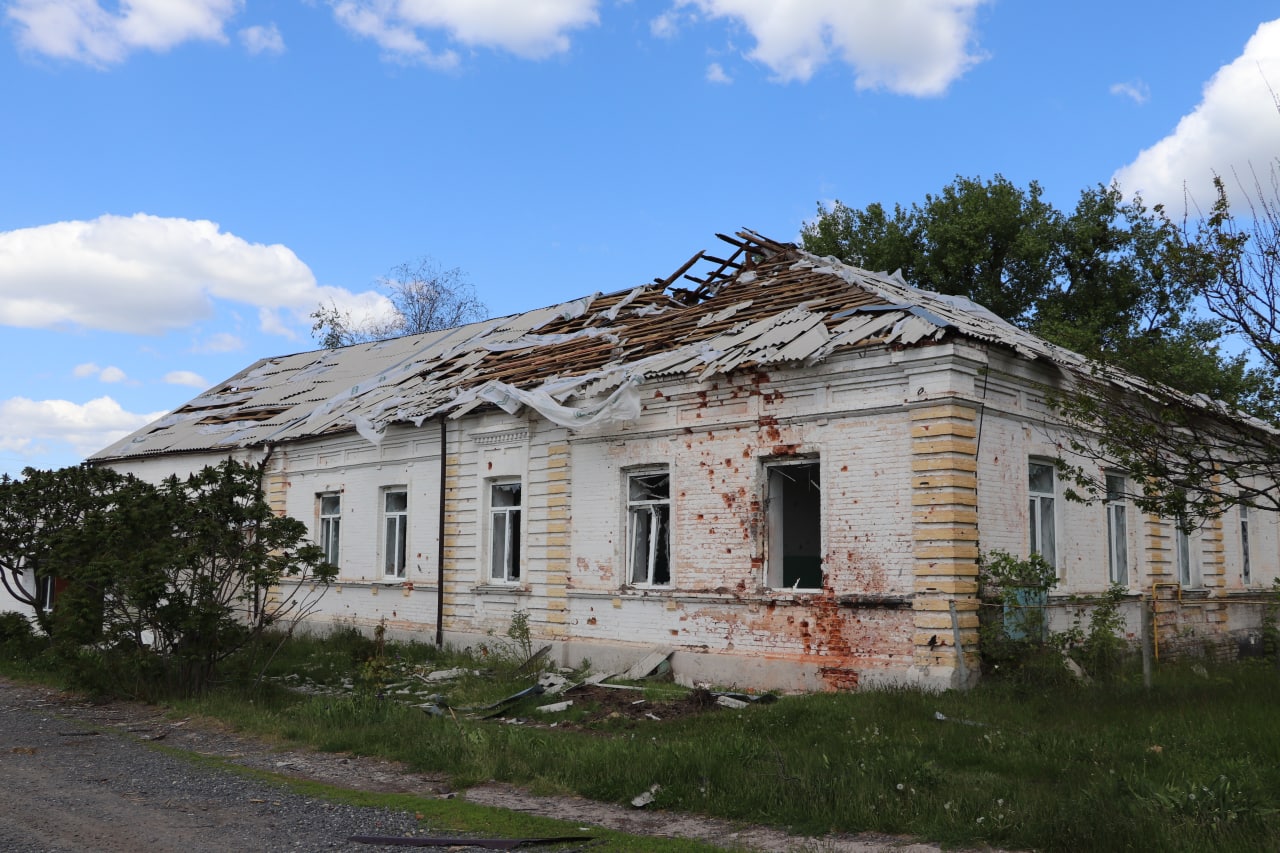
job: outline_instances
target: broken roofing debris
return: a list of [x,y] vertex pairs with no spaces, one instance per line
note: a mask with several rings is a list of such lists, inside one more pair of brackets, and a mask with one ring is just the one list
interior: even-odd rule
[[[652,378],[679,375],[705,380],[743,367],[816,364],[836,352],[874,344],[909,346],[941,341],[953,334],[1004,344],[1025,355],[1080,367],[1079,357],[1030,336],[968,300],[919,290],[894,275],[864,271],[743,229],[734,236],[717,235],[733,249],[725,258],[701,251],[669,277],[627,290],[588,296],[557,305],[450,329],[374,343],[264,359],[148,426],[95,455],[98,460],[171,452],[257,446],[351,430],[378,444],[390,424],[421,424],[435,417],[457,418],[480,407],[495,406],[513,414],[528,409],[570,430],[635,420],[643,409],[638,385]],[[709,273],[692,272],[699,263],[711,264]]]

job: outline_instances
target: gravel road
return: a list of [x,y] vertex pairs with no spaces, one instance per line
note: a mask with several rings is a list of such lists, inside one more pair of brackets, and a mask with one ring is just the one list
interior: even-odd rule
[[25,853],[104,851],[180,851],[187,853],[234,851],[368,851],[404,849],[347,842],[350,835],[430,835],[411,815],[378,809],[352,807],[305,798],[268,784],[252,781],[227,771],[173,756],[148,746],[126,730],[65,716],[63,707],[45,692],[0,682],[0,778],[5,786],[0,807],[0,850]]
[[[7,853],[126,853],[232,851],[373,851],[446,849],[351,843],[350,836],[434,836],[454,834],[420,825],[412,814],[337,804],[294,795],[282,788],[172,753],[189,752],[290,778],[311,780],[356,790],[407,793],[425,797],[460,796],[472,802],[572,822],[589,835],[593,826],[637,835],[688,838],[736,851],[796,851],[832,853],[942,853],[939,846],[903,838],[878,835],[799,837],[768,827],[735,824],[702,816],[624,807],[572,797],[536,796],[515,787],[492,783],[453,793],[445,776],[412,772],[395,762],[274,745],[240,735],[210,720],[172,720],[155,707],[125,702],[93,704],[49,688],[0,681],[0,818],[0,851]],[[472,845],[447,847],[453,853],[477,853],[481,849]]]

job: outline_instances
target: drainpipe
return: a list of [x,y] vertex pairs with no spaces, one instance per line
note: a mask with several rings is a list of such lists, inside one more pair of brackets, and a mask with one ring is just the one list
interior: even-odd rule
[[441,414],[439,418],[439,433],[440,445],[439,449],[440,467],[438,505],[438,540],[437,571],[436,646],[442,648],[444,644],[443,624],[445,581],[445,532],[446,510],[446,467],[447,433],[445,415]]

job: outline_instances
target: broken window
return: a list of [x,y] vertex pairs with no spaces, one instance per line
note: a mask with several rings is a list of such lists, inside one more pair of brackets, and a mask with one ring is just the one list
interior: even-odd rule
[[766,468],[766,504],[768,547],[768,582],[771,587],[799,589],[821,589],[823,581],[821,527],[822,509],[819,462],[814,461],[772,465]]
[[319,504],[319,532],[318,543],[324,554],[324,560],[335,566],[339,565],[339,553],[341,510],[341,496],[337,494],[322,494],[317,496]]
[[628,475],[628,576],[632,584],[655,585],[669,585],[671,581],[670,538],[670,474],[665,471],[637,473]]
[[1117,474],[1106,474],[1107,492],[1105,506],[1107,521],[1107,537],[1109,557],[1110,581],[1115,584],[1128,585],[1127,542],[1127,509],[1125,476]]
[[1030,553],[1038,553],[1052,567],[1057,568],[1056,553],[1056,525],[1055,512],[1056,480],[1054,467],[1051,463],[1031,461],[1029,465],[1029,537]]
[[491,483],[489,496],[490,512],[490,577],[492,581],[507,582],[519,581],[520,576],[520,543],[521,483],[517,482]]
[[1250,540],[1249,535],[1249,518],[1248,507],[1243,504],[1238,505],[1239,513],[1242,559],[1242,581],[1246,585],[1251,584]]
[[390,578],[404,578],[406,574],[407,516],[407,491],[398,489],[384,491],[384,527],[385,531],[383,560],[384,576]]

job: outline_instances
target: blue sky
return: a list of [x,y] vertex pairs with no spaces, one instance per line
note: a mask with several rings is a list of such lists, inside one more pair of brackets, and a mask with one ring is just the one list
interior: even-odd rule
[[1265,168],[1280,151],[1280,119],[1266,83],[1280,92],[1280,22],[1274,2],[1012,2],[1000,0],[411,0],[0,0],[0,396],[0,472],[71,464],[261,357],[314,348],[307,315],[320,301],[375,311],[378,280],[394,266],[426,256],[464,271],[495,315],[664,277],[720,233],[746,226],[777,239],[792,240],[820,202],[912,204],[960,175],[1040,182],[1051,202],[1067,209],[1085,187],[1112,181],[1181,212],[1185,189],[1207,201],[1211,176]]

